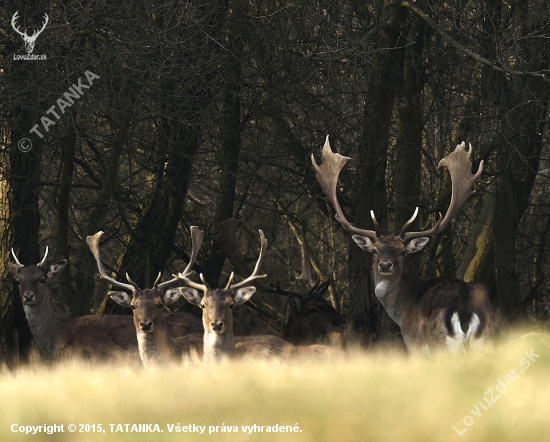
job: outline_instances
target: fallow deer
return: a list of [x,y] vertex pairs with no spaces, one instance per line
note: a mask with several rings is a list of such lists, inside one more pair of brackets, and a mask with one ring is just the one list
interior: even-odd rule
[[[133,312],[133,334],[137,339],[139,352],[142,363],[146,366],[159,361],[175,359],[196,350],[199,354],[202,349],[202,325],[199,319],[189,313],[163,313],[163,307],[172,304],[180,298],[180,292],[175,289],[169,289],[169,286],[180,281],[178,277],[159,284],[161,273],[157,277],[152,289],[142,289],[126,274],[129,284],[119,282],[107,275],[101,261],[99,245],[103,232],[99,232],[92,236],[88,236],[86,241],[96,260],[100,276],[115,286],[130,291],[131,295],[124,291],[109,292],[110,297],[121,306],[131,308]],[[176,331],[172,323],[178,317],[186,319],[186,326]]]
[[282,337],[285,340],[295,345],[300,345],[323,344],[330,340],[332,335],[344,332],[345,328],[345,320],[342,316],[323,295],[330,283],[330,279],[324,282],[314,285],[306,294],[282,290],[278,287],[275,292],[288,296],[291,309],[288,320],[283,330]]
[[224,289],[211,289],[206,282],[202,274],[200,276],[203,283],[197,283],[188,278],[194,261],[202,244],[203,234],[198,228],[192,226],[191,231],[193,245],[190,262],[184,271],[175,275],[189,287],[178,288],[187,301],[200,307],[203,311],[203,322],[204,330],[203,345],[204,359],[208,361],[216,360],[222,357],[242,353],[281,353],[291,345],[276,336],[268,335],[235,337],[233,331],[233,309],[237,306],[244,304],[257,290],[254,286],[249,285],[255,280],[267,276],[258,273],[266,248],[266,238],[260,229],[261,248],[259,256],[252,274],[245,279],[238,283],[233,283],[234,273],[231,273],[229,280]]
[[346,220],[339,203],[336,190],[339,173],[350,158],[333,152],[327,138],[322,153],[322,165],[318,166],[312,154],[312,161],[317,179],[336,212],[336,220],[353,236],[353,240],[363,249],[374,254],[373,266],[375,294],[392,319],[399,325],[408,351],[428,351],[446,345],[451,352],[463,352],[466,348],[479,345],[492,333],[494,326],[494,314],[485,288],[480,285],[449,278],[437,278],[426,281],[408,273],[405,261],[408,254],[420,251],[427,243],[429,238],[441,232],[456,216],[459,210],[473,192],[473,186],[484,168],[481,160],[477,173],[472,174],[471,149],[466,150],[465,143],[459,144],[454,151],[440,161],[439,167],[445,166],[450,171],[452,186],[451,201],[445,216],[441,217],[431,229],[421,232],[406,232],[418,214],[418,207],[410,220],[406,222],[399,235],[381,235],[378,223],[372,211],[371,215],[375,227],[374,231],[357,228]]
[[[68,317],[59,314],[54,307],[49,284],[57,278],[65,268],[67,261],[62,260],[52,264],[49,268],[44,265],[48,251],[46,247],[46,252],[41,262],[35,265],[22,265],[12,248],[12,255],[16,264],[9,263],[10,270],[19,285],[19,291],[28,322],[35,341],[40,349],[57,359],[70,356],[98,357],[103,358],[118,355],[122,352],[137,352],[138,348],[134,324],[131,315],[85,315],[77,317]],[[169,313],[166,317],[167,326],[172,336],[184,336],[191,333],[202,333],[202,322],[190,313]]]
[[19,291],[28,322],[34,338],[39,348],[56,358],[74,355],[92,357],[106,357],[122,351],[134,351],[138,348],[130,316],[108,316],[88,315],[77,317],[69,317],[61,315],[55,310],[49,285],[53,281],[59,276],[66,266],[67,260],[61,260],[48,267],[44,265],[48,252],[48,247],[41,262],[35,265],[24,265],[20,263],[12,248],[12,254],[16,264],[9,262],[10,270],[19,285]]
[[[288,320],[283,329],[282,338],[294,345],[308,345],[327,342],[335,334],[340,334],[344,331],[345,321],[342,316],[323,295],[328,288],[330,281],[326,281],[320,284],[316,284],[306,293],[283,290],[278,283],[276,288],[264,285],[256,281],[252,281],[252,285],[263,292],[281,295],[288,297],[290,308]],[[239,219],[227,219],[222,223],[220,233],[213,238],[220,245],[220,251],[226,256],[238,275],[245,278],[252,273],[239,250],[236,236],[236,232],[241,223]],[[302,275],[307,273],[303,260],[308,260],[307,251],[303,245],[302,250]]]

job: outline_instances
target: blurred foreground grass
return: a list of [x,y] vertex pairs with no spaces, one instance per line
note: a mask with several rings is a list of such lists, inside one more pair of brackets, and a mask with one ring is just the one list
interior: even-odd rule
[[[161,441],[166,440],[259,441],[546,441],[550,439],[550,335],[532,333],[524,336],[515,335],[508,338],[509,344],[470,355],[455,357],[444,354],[423,358],[353,352],[327,361],[312,360],[284,361],[243,359],[211,366],[193,361],[147,369],[132,363],[105,364],[71,361],[50,365],[35,363],[11,372],[5,369],[0,372],[0,441]],[[11,431],[22,426],[64,425],[65,433],[28,435]],[[157,424],[163,433],[111,432],[117,429],[117,424]],[[262,426],[299,426],[300,432],[245,432],[242,427],[255,425]],[[206,427],[204,434],[169,432],[169,425],[189,426],[193,424]],[[79,432],[81,424],[100,424],[105,433]],[[223,427],[237,427],[238,433],[223,433]],[[77,424],[77,433],[67,432],[68,424]],[[218,425],[218,431],[210,433]]]

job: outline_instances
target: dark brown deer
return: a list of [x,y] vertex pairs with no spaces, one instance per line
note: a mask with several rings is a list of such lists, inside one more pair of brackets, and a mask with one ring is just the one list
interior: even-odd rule
[[172,304],[180,298],[179,290],[169,288],[172,284],[180,282],[179,278],[174,278],[163,283],[159,283],[161,276],[160,272],[155,282],[152,289],[142,289],[126,275],[129,284],[118,282],[107,275],[101,262],[99,242],[104,232],[99,232],[92,236],[88,236],[86,240],[96,260],[100,276],[108,281],[114,286],[119,287],[131,292],[131,295],[124,291],[115,291],[109,293],[112,299],[120,305],[133,309],[132,333],[137,339],[140,357],[145,366],[157,361],[175,359],[194,350],[200,353],[202,349],[202,335],[203,329],[200,320],[191,314],[183,313],[163,313],[163,307]]
[[44,351],[56,358],[68,356],[105,357],[113,355],[123,351],[137,351],[137,343],[130,316],[108,316],[88,315],[77,317],[69,317],[58,314],[54,307],[49,284],[59,276],[67,264],[67,260],[61,260],[48,267],[44,265],[48,251],[46,247],[46,252],[41,262],[35,265],[24,265],[20,263],[12,248],[12,254],[16,264],[9,263],[11,273],[19,284],[19,291],[28,322],[34,338],[38,346]]
[[342,316],[323,295],[330,284],[330,279],[322,283],[314,285],[307,293],[294,292],[283,290],[278,287],[273,292],[288,296],[291,309],[287,323],[283,329],[282,338],[287,341],[295,345],[300,345],[323,344],[329,342],[331,335],[345,332],[345,320]]
[[418,214],[418,207],[410,220],[403,227],[399,235],[382,235],[373,212],[370,213],[376,230],[364,230],[354,226],[346,220],[338,201],[336,189],[339,174],[349,159],[332,151],[327,137],[322,153],[322,165],[318,166],[312,154],[312,161],[317,179],[336,212],[336,219],[347,231],[353,234],[353,240],[363,249],[374,254],[373,265],[375,294],[390,316],[401,328],[402,335],[409,351],[428,351],[446,345],[452,352],[464,352],[465,348],[479,345],[493,332],[494,316],[486,290],[483,286],[449,278],[437,278],[426,281],[409,274],[404,266],[407,255],[421,250],[431,237],[443,231],[473,192],[473,186],[483,169],[483,160],[476,174],[471,173],[471,147],[467,151],[464,143],[458,145],[454,151],[440,161],[439,167],[444,166],[450,171],[452,186],[451,202],[444,218],[440,217],[432,229],[421,232],[406,232]]
[[[294,345],[307,345],[319,343],[326,343],[333,334],[344,332],[345,320],[342,316],[323,295],[328,288],[330,281],[315,285],[306,293],[283,290],[278,283],[276,288],[264,285],[255,280],[250,283],[263,292],[287,296],[291,307],[288,320],[283,329],[282,338]],[[235,233],[241,224],[240,220],[234,219],[227,219],[222,223],[220,233],[213,239],[219,244],[221,252],[226,256],[238,275],[245,278],[252,273],[239,250]],[[302,275],[306,275],[308,281],[313,279],[305,264],[310,261],[304,246],[302,246]]]
[[190,262],[184,271],[177,275],[188,287],[179,289],[185,299],[203,310],[203,322],[204,330],[203,345],[204,359],[208,361],[217,360],[225,356],[242,353],[280,354],[291,345],[276,336],[268,335],[235,337],[233,331],[233,309],[245,303],[255,292],[256,288],[250,285],[254,280],[267,276],[258,274],[259,270],[266,248],[266,238],[260,229],[261,248],[259,256],[253,271],[245,280],[233,284],[234,273],[231,274],[228,282],[224,289],[211,289],[201,275],[202,284],[195,282],[188,278],[194,261],[202,244],[203,233],[197,228],[192,228],[191,232],[193,245]]

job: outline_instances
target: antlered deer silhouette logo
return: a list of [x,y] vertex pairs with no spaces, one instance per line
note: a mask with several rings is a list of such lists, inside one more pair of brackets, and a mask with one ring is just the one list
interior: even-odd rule
[[45,20],[41,29],[39,30],[35,30],[31,36],[28,35],[26,31],[21,32],[16,25],[16,21],[19,16],[18,10],[12,17],[11,23],[13,28],[23,39],[25,45],[25,49],[28,54],[32,54],[35,44],[36,40],[45,28],[49,21],[49,18],[47,14],[44,14]]

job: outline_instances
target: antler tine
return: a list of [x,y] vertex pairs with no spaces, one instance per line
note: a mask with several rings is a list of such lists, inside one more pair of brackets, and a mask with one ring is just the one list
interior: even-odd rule
[[158,289],[158,284],[161,278],[162,272],[159,271],[158,275],[153,285],[154,290],[155,289]]
[[471,171],[472,165],[471,159],[472,147],[469,143],[469,150],[466,150],[465,141],[456,146],[455,150],[440,161],[438,167],[444,166],[448,169],[451,176],[452,193],[451,194],[451,201],[444,217],[440,216],[438,221],[431,230],[420,232],[412,232],[406,233],[402,232],[400,236],[403,241],[409,241],[416,238],[433,236],[444,230],[449,223],[454,219],[463,205],[472,194],[474,185],[476,181],[483,171],[483,160],[480,162],[478,170],[474,175]]
[[307,282],[310,287],[316,285],[315,274],[311,260],[308,246],[306,240],[306,229],[304,224],[301,237],[295,232],[297,240],[299,241],[301,250],[301,273],[294,278],[297,280],[302,280]]
[[203,274],[204,273],[200,273],[200,275],[199,275],[201,280],[206,288],[209,289],[210,287],[207,282]]
[[99,272],[101,277],[109,282],[114,286],[115,286],[134,292],[136,288],[132,285],[119,282],[112,278],[107,275],[103,266],[101,262],[99,247],[99,242],[104,232],[101,231],[92,236],[87,236],[86,241],[88,245],[96,260]]
[[13,248],[11,248],[11,253],[16,263],[19,267],[25,267],[23,266],[25,265],[21,264],[16,255]]
[[373,210],[371,210],[370,213],[373,223],[375,227],[375,233],[377,238],[381,236],[380,231],[379,223],[378,222]]
[[229,290],[231,285],[234,278],[234,272],[231,272],[229,279],[224,290]]
[[368,237],[375,240],[377,236],[376,231],[360,229],[354,226],[347,221],[343,213],[338,200],[336,191],[339,173],[350,158],[341,155],[332,151],[329,142],[329,136],[327,136],[322,151],[322,162],[321,166],[317,165],[313,153],[311,157],[312,163],[315,170],[316,177],[325,195],[331,203],[336,212],[335,218],[348,232]]
[[128,273],[125,273],[126,278],[129,283],[136,289],[139,290],[140,288],[131,278]]
[[183,272],[177,273],[172,280],[159,284],[158,289],[160,290],[178,280],[182,280],[187,285],[191,287],[205,292],[209,287],[205,284],[196,283],[188,278],[188,274],[192,271],[192,268],[204,241],[204,232],[200,230],[200,228],[196,226],[191,226],[190,229],[192,241],[192,250],[188,265],[186,267]]
[[413,214],[410,219],[406,222],[402,228],[401,232],[400,232],[399,236],[401,239],[410,226],[415,220],[418,214],[419,209],[417,206]]
[[36,265],[38,266],[42,266],[44,264],[48,254],[49,249],[48,246],[46,246],[45,253],[43,258],[39,264]]
[[249,284],[254,280],[268,276],[266,275],[258,275],[259,270],[266,250],[267,242],[263,231],[259,229],[260,239],[260,251],[259,256],[254,269],[251,275],[246,278],[238,283],[231,285],[227,290],[236,290]]

